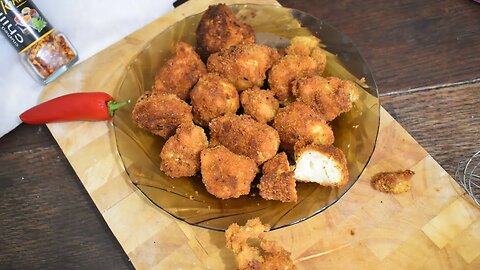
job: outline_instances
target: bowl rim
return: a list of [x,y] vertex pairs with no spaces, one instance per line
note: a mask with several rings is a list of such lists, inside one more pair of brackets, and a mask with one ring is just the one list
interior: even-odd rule
[[[307,220],[321,213],[339,201],[357,182],[362,175],[369,164],[376,148],[377,144],[381,121],[381,106],[377,84],[370,67],[358,47],[349,37],[327,22],[318,18],[310,13],[300,10],[272,4],[243,3],[227,4],[230,7],[266,7],[288,10],[291,14],[292,11],[309,17],[320,23],[323,26],[327,26],[336,33],[343,37],[346,44],[350,44],[350,47],[354,49],[366,68],[372,80],[368,84],[374,93],[367,92],[375,97],[377,102],[375,111],[378,115],[378,124],[375,133],[373,146],[363,167],[359,171],[358,176],[340,193],[335,198],[319,209],[309,214],[304,217],[288,223],[277,226],[272,226],[270,231],[281,229],[295,225]],[[130,174],[125,165],[123,157],[118,147],[118,137],[117,132],[123,132],[120,128],[115,125],[113,120],[112,125],[114,129],[114,134],[116,145],[116,150],[121,160],[121,163],[131,182],[149,201],[164,212],[178,220],[182,221],[190,225],[214,231],[225,232],[226,229],[214,227],[199,223],[190,222],[186,219],[176,215],[168,211],[149,197],[138,185],[133,182]],[[139,55],[147,48],[151,45],[153,40],[165,32],[170,30],[179,23],[187,19],[204,13],[207,10],[192,14],[176,21],[148,40],[130,59],[124,67],[123,73],[118,82],[113,95],[116,96],[124,82],[129,71],[137,60]],[[314,32],[310,34],[316,36]],[[290,209],[295,209],[296,205]],[[360,84],[359,86],[365,89]]]

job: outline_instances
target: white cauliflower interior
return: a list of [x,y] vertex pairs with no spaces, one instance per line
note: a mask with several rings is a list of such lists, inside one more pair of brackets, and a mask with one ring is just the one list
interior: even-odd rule
[[296,168],[294,172],[294,178],[300,181],[311,182],[315,182],[321,184],[329,185],[333,185],[337,184],[342,181],[343,177],[342,172],[342,168],[337,161],[329,156],[317,151],[311,151],[304,151],[301,155],[297,160]]

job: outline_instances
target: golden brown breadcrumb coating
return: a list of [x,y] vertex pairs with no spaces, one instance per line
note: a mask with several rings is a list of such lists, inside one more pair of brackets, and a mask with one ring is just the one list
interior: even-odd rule
[[293,81],[302,77],[314,75],[319,73],[319,67],[317,63],[313,58],[309,56],[297,55],[285,55],[279,62],[273,66],[269,72],[269,76],[268,80],[270,88],[274,93],[276,98],[281,102],[288,100],[291,95],[291,85]]
[[183,123],[189,123],[193,121],[193,117],[191,112],[191,108],[187,103],[180,99],[176,95],[170,94],[162,94],[155,92],[146,92],[137,100],[132,113],[132,117],[133,121],[137,126],[166,139],[175,134],[175,130]]
[[212,146],[218,145],[222,145],[226,147],[231,151],[237,154],[246,156],[254,160],[259,165],[274,157],[278,150],[280,142],[279,135],[276,130],[269,126],[258,122],[249,116],[245,115],[240,116],[236,115],[226,115],[216,118],[210,122],[210,142]]
[[258,169],[254,161],[247,157],[235,154],[223,146],[218,146],[213,148],[207,148],[201,152],[201,168],[202,180],[208,192],[213,195],[222,199],[237,198],[250,192],[250,184],[254,179]]
[[292,38],[290,42],[290,45],[285,49],[285,53],[287,54],[294,55],[301,55],[308,56],[311,54],[312,50],[320,45],[320,41],[317,37],[313,36],[309,35],[311,36],[297,36]]
[[246,226],[239,226],[238,224],[234,223],[229,226],[225,233],[226,241],[226,247],[232,250],[235,255],[237,269],[242,270],[291,270],[297,269],[291,258],[291,254],[275,242],[264,239],[264,233],[270,230],[270,226],[262,224],[259,218],[255,218],[247,221]]
[[324,78],[318,75],[316,76],[306,77],[299,79],[294,83],[292,92],[296,96],[298,100],[308,105],[320,114],[324,120],[329,121],[334,119],[342,113],[347,112],[352,109],[352,103],[358,99],[358,92],[354,83],[350,81],[340,79],[336,77],[332,77]]
[[196,126],[192,123],[188,123],[184,124],[181,124],[176,131],[176,134],[168,139],[162,149],[160,155],[161,160],[160,165],[160,170],[170,177],[186,177],[193,176],[200,171],[200,154],[202,150],[208,147],[208,140],[204,131],[201,127]]
[[349,178],[349,174],[346,157],[342,151],[332,145],[322,145],[312,144],[304,145],[300,143],[295,145],[295,159],[296,165],[294,177],[297,181],[308,182],[314,182],[324,186],[340,187],[348,183]]
[[270,241],[265,239],[260,239],[260,246],[264,253],[264,261],[260,269],[263,270],[293,270],[297,269],[291,257],[291,253],[286,250],[281,246],[274,241]]
[[236,45],[217,53],[213,54],[208,58],[207,67],[208,71],[216,73],[232,82],[236,87],[238,91],[242,91],[248,88],[255,86],[261,87],[264,83],[267,70],[271,68],[274,63],[281,57],[276,49],[267,46],[254,44],[242,44],[240,45]]
[[270,87],[280,101],[281,102],[285,102],[291,98],[291,92],[292,82],[303,77],[322,74],[326,66],[326,55],[319,47],[319,39],[313,36],[300,36],[292,38],[290,45],[285,50],[286,55],[276,64],[272,68],[269,72],[269,81]]
[[297,142],[322,144],[329,145],[334,142],[334,135],[330,126],[311,108],[307,105],[301,102],[295,102],[285,107],[280,109],[274,119],[273,126],[279,133],[281,141],[281,145],[288,153],[293,153],[294,147]]
[[205,59],[211,54],[228,48],[234,45],[242,44],[255,43],[255,34],[251,26],[238,20],[230,8],[224,4],[210,5],[204,14],[203,14],[196,32],[198,50],[201,56]]
[[183,100],[188,101],[190,90],[198,80],[201,75],[206,73],[206,67],[198,55],[188,43],[181,42],[176,45],[175,53],[156,73],[153,91],[166,94],[174,94]]
[[409,169],[404,171],[390,172],[385,172],[379,173],[372,177],[371,183],[374,188],[380,191],[388,193],[392,193],[397,194],[409,191],[411,188],[411,179],[415,173]]
[[269,122],[273,120],[279,108],[279,102],[274,96],[273,92],[268,90],[262,90],[258,87],[254,87],[241,92],[240,98],[241,104],[244,110],[244,113],[249,115],[259,122],[264,123]]
[[319,46],[320,41],[317,37],[313,36],[297,36],[292,39],[290,45],[285,50],[286,54],[294,55],[298,55],[309,56],[315,60],[318,66],[318,74],[322,74],[326,66],[327,58],[324,52]]
[[268,200],[278,200],[284,202],[296,202],[297,198],[296,188],[296,183],[293,177],[293,171],[290,171],[288,159],[287,155],[283,151],[265,163],[264,164],[262,169],[263,175],[260,180],[259,188],[261,197]]
[[239,108],[239,96],[235,86],[225,79],[214,73],[208,73],[201,77],[191,92],[191,102],[193,111],[194,121],[201,126],[208,126],[208,123],[213,119],[226,114],[235,114]]

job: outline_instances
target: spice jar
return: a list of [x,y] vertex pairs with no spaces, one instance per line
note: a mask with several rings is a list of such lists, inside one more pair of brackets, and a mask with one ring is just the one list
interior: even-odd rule
[[75,49],[65,35],[55,30],[45,18],[32,1],[26,0],[0,0],[0,27],[2,32],[10,43],[18,52],[22,62],[26,67],[30,74],[44,83],[48,83],[55,79],[69,69],[74,63],[78,61],[78,54]]

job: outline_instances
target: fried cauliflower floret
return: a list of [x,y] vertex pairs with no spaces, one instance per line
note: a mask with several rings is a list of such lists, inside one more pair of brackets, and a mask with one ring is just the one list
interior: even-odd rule
[[342,113],[350,111],[353,103],[358,99],[358,92],[354,83],[350,81],[341,79],[334,77],[324,78],[320,76],[312,76],[310,77],[305,77],[298,80],[293,84],[293,94],[298,98],[296,99],[308,105],[320,114],[325,121],[330,121],[334,119]]
[[235,86],[225,79],[214,73],[209,73],[201,77],[191,92],[191,102],[193,111],[194,121],[202,126],[208,126],[208,123],[213,119],[226,114],[235,114],[239,107],[239,96]]
[[166,139],[175,134],[176,129],[183,123],[191,123],[193,119],[190,106],[185,102],[172,94],[161,94],[154,92],[146,92],[137,100],[132,113],[132,117],[133,121],[137,126]]
[[206,67],[198,55],[189,44],[180,41],[175,48],[175,53],[156,73],[153,91],[166,94],[173,94],[183,100],[188,101],[190,90],[198,80],[201,75],[206,73]]
[[226,247],[230,249],[235,253],[240,252],[244,244],[251,238],[257,238],[265,232],[270,231],[270,226],[267,224],[263,225],[258,217],[253,219],[248,220],[244,226],[240,226],[235,223],[231,224],[227,229],[225,233],[226,239]]
[[326,66],[326,62],[327,60],[326,55],[323,51],[319,46],[320,41],[317,37],[313,36],[297,36],[292,39],[290,46],[285,49],[286,54],[295,55],[309,56],[315,60],[318,66],[318,74],[322,74]]
[[268,125],[257,122],[249,116],[245,115],[240,116],[236,115],[226,115],[217,118],[211,121],[209,126],[210,130],[210,142],[212,146],[218,145],[222,145],[226,147],[231,151],[237,154],[249,157],[259,165],[274,157],[278,150],[280,142],[279,135],[277,131]]
[[323,50],[321,48],[317,47],[315,48],[313,48],[311,53],[310,56],[311,57],[315,60],[318,66],[318,71],[317,69],[318,74],[322,74],[324,71],[326,67],[327,61],[327,57]]
[[313,36],[296,36],[290,41],[290,45],[285,49],[286,54],[295,55],[300,55],[309,56],[314,48],[318,47],[320,43],[320,41],[317,37]]
[[261,197],[268,200],[278,200],[284,202],[295,202],[297,199],[297,195],[295,187],[296,183],[293,177],[294,172],[290,171],[288,159],[286,154],[283,152],[278,154],[273,158],[265,163],[263,166],[263,175],[260,180],[259,188]]
[[202,180],[208,192],[213,195],[222,199],[237,198],[250,192],[250,184],[254,179],[258,169],[254,161],[247,157],[235,154],[223,146],[218,146],[213,148],[207,148],[201,152],[201,168]]
[[208,71],[211,72],[216,73],[232,82],[240,92],[248,88],[255,86],[262,86],[266,77],[266,73],[280,57],[278,51],[274,48],[262,45],[252,44],[242,44],[240,45],[236,45],[217,53],[213,54],[208,58],[207,67]]
[[181,124],[176,131],[176,134],[168,139],[162,149],[160,156],[161,160],[160,165],[160,170],[164,172],[167,176],[175,178],[178,177],[186,177],[193,176],[200,171],[200,154],[202,150],[208,147],[208,140],[204,131],[201,127],[196,126],[192,123],[187,123],[185,124]]
[[257,87],[253,87],[242,92],[240,96],[240,101],[245,113],[253,117],[257,121],[262,123],[266,123],[272,121],[276,114],[279,108],[279,102],[274,96],[273,92],[268,90],[262,90]]
[[282,147],[289,153],[293,153],[294,147],[297,142],[302,142],[306,144],[313,143],[327,145],[333,144],[334,140],[334,135],[330,126],[311,108],[305,104],[300,102],[295,102],[281,109],[280,109],[274,119],[273,126],[279,133]]
[[264,255],[264,261],[260,269],[265,270],[276,270],[280,269],[289,270],[295,270],[296,267],[291,257],[291,253],[287,251],[282,247],[275,242],[263,239],[261,239],[260,244],[261,249],[263,249]]
[[411,188],[411,179],[415,173],[409,169],[404,171],[390,172],[385,172],[377,174],[372,178],[371,182],[373,187],[378,190],[384,192],[397,194],[409,191]]
[[274,93],[276,98],[281,102],[287,101],[291,96],[291,85],[293,81],[300,78],[317,74],[321,74],[316,60],[309,56],[297,55],[285,55],[278,63],[273,66],[269,72],[269,76],[268,80],[270,88]]
[[296,167],[294,173],[294,178],[299,181],[317,183],[324,186],[340,187],[348,183],[349,175],[346,158],[343,152],[339,149],[331,145],[321,145],[309,144],[311,145],[302,146],[295,149],[295,155]]
[[284,249],[275,242],[264,239],[264,232],[270,231],[270,226],[262,224],[259,218],[253,218],[255,219],[248,220],[245,226],[240,226],[235,223],[231,224],[225,233],[226,241],[226,247],[232,250],[235,255],[237,265],[237,269],[244,270],[280,270],[278,269],[287,270],[296,269],[290,253]]
[[206,59],[210,54],[215,53],[228,48],[234,45],[242,44],[255,43],[255,33],[251,26],[238,20],[230,8],[224,4],[210,5],[204,14],[203,14],[196,32],[198,50],[201,56]]

